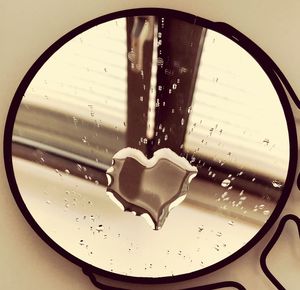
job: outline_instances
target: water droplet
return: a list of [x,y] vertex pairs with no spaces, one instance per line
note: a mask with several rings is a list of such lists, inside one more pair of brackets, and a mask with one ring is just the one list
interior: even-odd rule
[[220,236],[221,238],[222,234],[221,232],[217,232],[216,234],[219,238]]
[[284,185],[278,180],[273,180],[272,183],[273,187],[278,188],[280,188]]
[[143,96],[139,96],[141,97],[139,98],[142,103],[143,101]]
[[164,137],[164,140],[167,141],[168,140],[168,136],[167,133]]
[[50,200],[46,200],[47,205],[48,204],[51,204],[51,201]]
[[83,144],[84,143],[87,143],[87,137],[85,135],[82,139]]
[[267,138],[266,137],[263,141],[263,142],[265,145],[269,145],[270,140]]
[[175,83],[172,85],[172,89],[175,90],[177,88],[177,84]]
[[225,192],[220,196],[224,199],[228,194],[228,192]]
[[103,225],[99,224],[101,225],[99,225],[94,229],[99,233],[101,231],[103,231]]
[[157,59],[157,65],[159,66],[163,66],[164,62],[163,58],[159,57]]
[[183,126],[185,122],[184,118],[182,118],[181,121],[181,125]]
[[129,53],[128,51],[128,55],[126,56],[128,56],[128,60],[132,63],[134,63],[136,59],[136,55],[134,51],[132,49]]
[[228,187],[230,185],[231,181],[228,179],[224,179],[221,184],[222,187]]
[[247,199],[247,197],[245,196],[241,196],[240,199],[241,200],[243,201]]
[[65,173],[68,174],[70,174],[70,171],[67,169],[65,169]]
[[230,221],[227,223],[231,226],[233,226],[234,222],[235,221]]
[[81,246],[84,245],[84,241],[82,240],[80,240],[79,243]]
[[270,214],[270,210],[264,210],[263,213],[265,215],[269,215]]
[[265,207],[265,206],[266,205],[262,204],[257,207],[261,210]]
[[[190,105],[188,108],[188,114],[190,114],[192,110],[192,107]],[[195,122],[194,127],[196,124]]]
[[97,180],[95,180],[95,184],[99,185],[99,181]]

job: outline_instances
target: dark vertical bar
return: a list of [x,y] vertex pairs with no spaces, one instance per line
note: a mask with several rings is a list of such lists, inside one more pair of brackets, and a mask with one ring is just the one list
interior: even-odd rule
[[[133,29],[137,22],[149,21],[147,17],[127,17],[127,50],[129,54],[127,69],[128,76],[127,103],[127,129],[126,140],[127,146],[139,149],[147,156],[147,139],[146,135],[147,127],[148,107],[152,61],[153,43],[153,34],[151,39],[147,39],[143,44],[140,52],[138,47],[132,47],[134,42],[133,37],[138,40],[140,30],[135,28],[135,33],[138,35],[133,35]],[[136,58],[142,56],[142,70],[134,64]],[[152,25],[150,22],[146,25]],[[140,25],[138,28],[142,28]]]
[[155,123],[155,135],[152,141],[153,145],[153,152],[162,147],[168,147],[178,154],[182,152],[183,145],[195,86],[205,35],[206,29],[181,20],[168,17],[162,17],[158,19],[158,58],[157,81],[157,89]]

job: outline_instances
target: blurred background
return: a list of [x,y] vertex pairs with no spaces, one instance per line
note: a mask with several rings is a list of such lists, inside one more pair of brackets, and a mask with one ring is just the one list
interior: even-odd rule
[[[17,145],[17,142],[19,146],[20,144],[24,145],[26,141],[22,140],[21,142],[21,138],[18,139],[18,137],[17,139],[18,133],[15,134],[16,138],[14,140]],[[188,149],[188,146],[186,140],[188,140],[188,138],[185,138],[185,143],[186,141],[185,147],[186,145],[185,152],[186,150],[185,154],[188,153],[194,154],[192,153],[190,153],[194,151],[192,150],[191,149],[189,153],[187,147]],[[281,182],[284,180],[280,179],[279,175],[280,176],[284,178],[284,174],[282,175],[279,174],[275,177],[278,178],[279,183],[279,185],[281,180]],[[271,184],[273,180],[274,182],[273,178],[276,176],[274,175],[270,176],[268,176],[272,178],[268,179],[268,183],[269,185],[271,181]],[[263,144],[267,144],[268,142],[269,141],[264,139],[266,138],[263,138],[262,142]],[[191,115],[192,116],[191,114],[190,117],[188,119],[188,123],[191,124],[193,123],[190,123],[190,119],[192,119]],[[48,151],[44,149],[46,148],[42,148],[42,153],[45,153],[43,152]],[[87,137],[85,134],[79,134],[80,136],[82,135],[83,140],[85,135]],[[85,150],[80,150],[80,154],[83,154],[83,151]],[[281,158],[279,157],[280,155],[279,153],[278,157],[275,153],[276,157]],[[229,161],[225,163],[227,164],[231,163],[229,162]],[[278,187],[273,185],[274,189],[275,188]],[[38,140],[35,141],[37,141],[41,143],[43,143]],[[52,133],[52,136],[56,135]],[[28,145],[26,142],[26,146],[28,147]],[[35,148],[38,148],[38,146],[35,146]],[[56,151],[55,155],[58,155]],[[128,52],[126,51],[125,53],[127,54]],[[73,122],[74,122],[74,120],[70,120]],[[213,126],[209,128],[210,130]],[[83,143],[84,143],[84,141],[80,141]],[[90,112],[86,113],[89,114],[90,114]],[[218,81],[220,80],[216,81],[216,82],[220,82]],[[209,131],[209,133],[207,135],[211,133]],[[275,148],[273,146],[273,149],[271,151]],[[92,160],[95,158],[91,158]],[[251,180],[252,182],[253,177]],[[32,105],[31,109],[33,107]],[[203,152],[202,150],[201,154]],[[125,117],[124,119],[126,120]],[[23,137],[21,136],[20,136],[19,137]],[[126,141],[125,137],[124,138]],[[108,149],[107,146],[106,148]],[[79,153],[78,155],[80,156]],[[98,166],[97,164],[96,167]],[[254,128],[253,126],[252,128]],[[17,132],[16,130],[15,132]],[[263,135],[265,135],[264,133]],[[150,134],[149,136],[151,136]],[[32,139],[34,140],[36,139]],[[201,159],[200,157],[199,159]],[[193,113],[193,110],[192,111]],[[80,142],[79,143],[80,145]],[[86,163],[86,160],[85,161]]]

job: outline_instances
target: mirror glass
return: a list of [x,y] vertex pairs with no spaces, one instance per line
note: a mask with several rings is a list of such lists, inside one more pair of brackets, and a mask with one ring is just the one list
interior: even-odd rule
[[[238,251],[254,237],[270,217],[284,188],[289,162],[289,139],[286,120],[278,95],[267,75],[250,54],[230,39],[215,31],[174,17],[149,15],[120,18],[94,26],[68,41],[47,60],[33,77],[22,98],[14,124],[12,144],[14,174],[20,194],[35,221],[52,240],[74,256],[91,265],[113,273],[137,277],[162,277],[189,273],[211,266]],[[160,149],[167,148],[197,169],[197,174],[190,183],[184,201],[172,209],[160,229],[153,230],[144,218],[120,209],[106,192],[108,181],[106,172],[112,164],[113,156],[126,147],[135,148],[149,159]],[[161,170],[151,182],[152,193],[158,198],[179,180]],[[139,191],[136,169],[132,168],[121,182]]]

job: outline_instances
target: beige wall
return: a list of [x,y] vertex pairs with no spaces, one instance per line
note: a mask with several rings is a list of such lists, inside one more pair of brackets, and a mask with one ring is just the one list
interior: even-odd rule
[[[115,0],[106,1],[94,0],[65,0],[39,1],[35,0],[21,1],[8,1],[0,0],[0,6],[0,89],[1,102],[0,111],[0,129],[2,137],[7,112],[16,88],[24,75],[37,57],[51,44],[64,34],[80,24],[104,14],[122,9],[141,7],[163,7],[186,11],[211,20],[226,22],[238,29],[263,48],[273,59],[283,71],[298,95],[300,95],[299,71],[300,63],[300,44],[299,37],[300,19],[299,15],[300,5],[299,0],[262,0],[245,1],[237,0],[187,0],[183,1],[175,0],[156,1],[142,0],[129,1]],[[3,162],[3,157],[1,153],[0,160],[0,184],[1,188],[0,201],[0,289],[73,289],[95,289],[77,266],[71,264],[51,249],[37,236],[26,222],[13,200],[6,178]],[[259,267],[258,258],[262,248],[270,236],[270,233],[255,247],[249,252],[231,265],[215,273],[199,279],[199,284],[209,283],[232,279],[243,283],[247,289],[274,289],[262,274]],[[273,269],[286,285],[287,289],[297,289],[295,283],[299,267],[294,257],[300,254],[296,245],[300,243],[296,236],[292,234],[295,227],[291,226],[284,238],[289,242],[281,245],[279,250],[273,254]],[[300,214],[300,201],[299,192],[294,190],[285,211]]]

